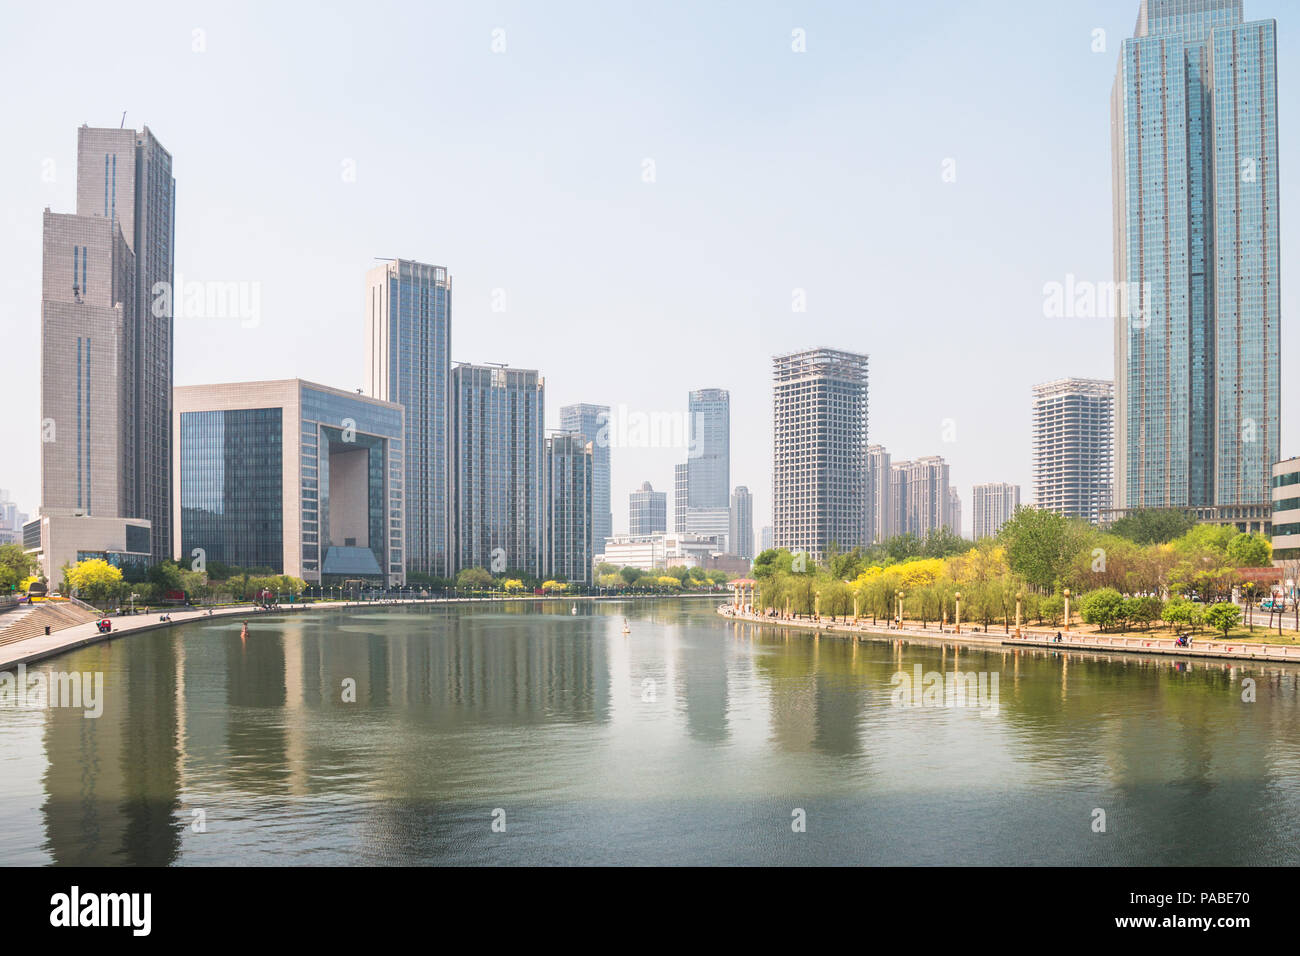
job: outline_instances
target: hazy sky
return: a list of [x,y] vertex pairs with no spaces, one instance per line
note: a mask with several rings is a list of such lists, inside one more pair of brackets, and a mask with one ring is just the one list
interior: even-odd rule
[[[9,356],[0,481],[30,513],[39,505],[39,329],[42,208],[74,213],[77,126],[149,125],[175,159],[177,280],[244,283],[260,295],[260,320],[177,319],[176,385],[298,376],[349,389],[362,385],[363,274],[378,258],[404,257],[447,266],[455,279],[453,358],[539,368],[546,377],[549,426],[563,404],[587,400],[645,413],[684,413],[688,389],[718,386],[732,391],[732,480],[756,493],[755,527],[770,523],[771,355],[821,344],[870,354],[870,438],[901,458],[940,453],[950,461],[969,533],[973,482],[1017,481],[1030,500],[1030,386],[1063,375],[1113,378],[1111,321],[1044,318],[1044,283],[1112,278],[1108,99],[1120,41],[1132,32],[1138,0],[896,3],[546,3],[293,4],[77,3],[11,5],[0,38],[0,78],[5,96],[0,311]],[[1246,0],[1248,18],[1278,17],[1284,348],[1295,343],[1290,210],[1300,208],[1295,78],[1300,11],[1280,0]],[[627,530],[627,494],[645,480],[668,492],[682,448],[613,449],[614,530]],[[1283,456],[1300,454],[1300,420],[1284,382]],[[804,30],[806,52],[793,52],[793,30]],[[792,311],[795,289],[806,295],[806,312]],[[1105,52],[1093,52],[1096,28],[1105,30]]]

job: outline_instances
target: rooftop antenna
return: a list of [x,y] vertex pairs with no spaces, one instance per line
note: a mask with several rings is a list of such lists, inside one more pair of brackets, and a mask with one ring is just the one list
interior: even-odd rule
[[119,128],[124,128],[125,118],[127,110],[123,110],[122,119]]

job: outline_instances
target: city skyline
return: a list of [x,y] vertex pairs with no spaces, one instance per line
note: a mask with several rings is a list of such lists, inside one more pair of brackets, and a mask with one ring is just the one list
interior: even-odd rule
[[[258,320],[179,316],[175,341],[177,385],[298,375],[344,387],[362,387],[355,309],[366,269],[394,255],[445,264],[459,277],[456,357],[537,367],[548,375],[555,405],[592,401],[650,412],[678,410],[680,392],[715,385],[733,394],[733,479],[747,483],[755,497],[755,525],[771,521],[766,362],[782,349],[805,347],[809,323],[818,327],[816,339],[874,355],[873,389],[913,400],[879,407],[870,435],[900,459],[943,453],[958,488],[992,476],[1030,487],[1029,414],[1015,393],[1052,376],[1110,377],[1112,342],[1106,319],[1044,319],[1042,286],[1074,275],[1102,282],[1111,279],[1110,170],[1107,104],[1122,41],[1131,34],[1136,3],[1126,0],[1066,15],[1024,5],[1005,14],[1042,38],[1044,47],[1026,55],[1073,63],[1077,76],[1031,93],[1057,105],[1034,149],[1050,170],[1027,183],[1027,205],[1049,204],[1080,227],[1040,256],[1031,220],[1017,202],[1007,211],[1006,249],[1024,250],[1029,265],[1009,276],[982,259],[948,277],[974,310],[958,324],[943,321],[944,291],[901,310],[889,274],[918,277],[912,233],[892,214],[884,221],[904,230],[903,254],[871,247],[868,278],[893,310],[946,344],[930,350],[941,386],[913,395],[914,350],[891,322],[850,323],[849,290],[798,250],[768,240],[743,258],[784,261],[781,283],[763,278],[735,299],[747,271],[728,258],[724,283],[713,293],[688,269],[669,282],[676,317],[650,300],[630,314],[659,328],[704,334],[697,351],[650,338],[640,364],[662,373],[629,377],[591,348],[572,349],[573,333],[598,340],[597,301],[627,303],[628,282],[640,283],[641,267],[672,276],[660,245],[673,228],[665,201],[684,214],[720,172],[717,156],[655,145],[670,133],[657,122],[645,136],[620,126],[615,150],[600,150],[597,189],[578,204],[584,222],[604,208],[649,210],[650,233],[633,243],[636,257],[618,256],[590,296],[561,308],[513,245],[497,261],[487,258],[487,229],[468,215],[486,194],[475,178],[433,234],[385,210],[389,189],[415,183],[398,169],[381,169],[352,120],[337,138],[317,131],[302,139],[257,126],[269,145],[307,174],[276,193],[256,178],[261,160],[232,163],[230,144],[211,138],[222,124],[196,124],[184,97],[194,97],[219,120],[254,93],[235,79],[231,23],[213,20],[205,27],[152,25],[154,43],[177,71],[176,90],[144,90],[145,73],[129,74],[118,89],[101,90],[59,75],[39,112],[20,102],[15,120],[32,129],[31,147],[0,158],[12,211],[4,247],[22,267],[0,290],[0,311],[18,334],[37,310],[40,210],[76,208],[74,127],[125,121],[127,129],[149,125],[177,158],[176,280],[259,283]],[[765,9],[718,51],[747,75],[772,67],[792,90],[782,101],[788,111],[800,96],[827,114],[795,124],[795,144],[765,162],[764,175],[794,176],[827,141],[838,142],[833,121],[848,108],[808,74],[851,67],[862,82],[874,73],[851,63],[872,45],[862,14],[844,9],[801,18]],[[956,119],[959,136],[937,136],[951,107],[937,107],[923,117],[929,133],[892,166],[865,165],[873,181],[886,176],[930,218],[943,214],[962,224],[1024,173],[1000,168],[1016,144],[996,148]],[[485,79],[492,95],[505,95],[573,20],[562,10],[552,25],[511,7],[488,22],[469,9],[452,9],[447,26],[467,38],[453,65]],[[484,139],[497,180],[507,168],[550,170],[568,185],[574,158],[550,135],[531,125],[526,132]],[[39,410],[22,404],[6,434],[15,450],[10,486],[20,507],[33,514],[39,504]],[[648,478],[657,488],[672,488],[672,465],[683,449],[615,448],[610,498],[618,501]],[[1022,328],[1034,335],[990,386],[965,396],[960,376],[973,357],[985,368],[1005,360],[1004,350],[979,344],[989,328]],[[1001,48],[998,31],[955,5],[939,5],[947,19],[980,39],[984,53]],[[710,329],[703,317],[735,314],[755,316],[749,343]],[[535,211],[561,202],[534,174],[535,200],[512,188],[499,201]],[[1279,131],[1279,204],[1290,209],[1290,134],[1285,123]],[[1006,74],[997,66],[969,90],[932,79],[926,91],[971,98]],[[666,91],[693,130],[707,110],[687,105],[678,83]],[[1296,452],[1299,423],[1284,414],[1279,458]],[[55,29],[48,14],[22,9],[18,20],[39,35]],[[862,260],[862,240],[823,228],[815,243],[822,252],[837,235]],[[888,9],[871,15],[879,24],[906,27],[920,14]],[[1279,3],[1250,2],[1245,14],[1252,21],[1286,14]],[[271,38],[289,28],[279,17],[246,13]],[[935,40],[957,70],[970,42]],[[31,66],[31,52],[6,46],[5,71]],[[219,77],[232,79],[231,105],[221,104],[208,89]],[[1283,28],[1277,38],[1279,63],[1295,57],[1295,39]],[[491,31],[501,26],[512,39],[505,54],[490,52]],[[801,205],[823,210],[822,192],[809,185],[798,194]],[[807,29],[807,52],[790,51],[790,30]],[[17,369],[16,385],[29,395],[37,382],[30,370]],[[1281,312],[1294,301],[1284,259]],[[888,214],[893,202],[871,186],[864,191]],[[474,123],[468,107],[457,107],[448,123]],[[654,183],[641,181],[645,158],[656,159]],[[805,292],[807,312],[792,312],[794,289]],[[955,159],[956,180],[942,180],[946,158]],[[742,348],[720,366],[705,356]],[[1278,110],[1286,116],[1289,91],[1281,81]],[[344,217],[335,226],[320,213],[335,206]],[[1105,50],[1093,52],[1095,29],[1105,30]],[[205,30],[206,48],[197,52],[193,29]],[[689,58],[690,74],[708,69],[699,57]],[[439,160],[461,173],[466,157]],[[941,437],[948,418],[955,426],[955,442]],[[571,231],[564,238],[570,248],[586,248]],[[1005,107],[987,97],[980,107],[1000,111]],[[271,252],[270,238],[295,247]],[[103,36],[119,29],[104,17]],[[255,236],[240,224],[263,223]],[[613,29],[631,26],[614,13]]]

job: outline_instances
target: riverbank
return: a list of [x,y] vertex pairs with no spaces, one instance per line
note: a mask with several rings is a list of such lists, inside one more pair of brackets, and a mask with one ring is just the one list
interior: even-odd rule
[[379,609],[413,605],[477,605],[512,602],[558,603],[602,603],[650,599],[688,600],[705,598],[716,601],[720,595],[714,593],[670,595],[627,595],[543,596],[535,595],[475,597],[390,599],[374,601],[321,601],[298,604],[283,604],[266,610],[250,605],[186,609],[122,616],[110,616],[112,632],[100,633],[95,622],[70,627],[0,647],[0,670],[33,663],[87,646],[142,632],[171,627],[189,622],[233,617],[251,621],[277,615],[295,615],[316,611]]
[[1061,642],[1055,641],[1056,631],[1021,628],[1019,638],[1013,633],[990,633],[964,629],[959,633],[951,626],[923,628],[912,625],[895,626],[890,622],[879,624],[815,621],[804,618],[784,619],[742,612],[729,605],[722,605],[716,610],[720,616],[740,622],[774,627],[797,628],[844,639],[875,639],[919,641],[930,643],[956,643],[973,646],[1021,646],[1051,648],[1057,650],[1099,651],[1182,657],[1300,663],[1300,647],[1228,640],[1194,640],[1189,648],[1178,646],[1174,638],[1140,637],[1061,631]]

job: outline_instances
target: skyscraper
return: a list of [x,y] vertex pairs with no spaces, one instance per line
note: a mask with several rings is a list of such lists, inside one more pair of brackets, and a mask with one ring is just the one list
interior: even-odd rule
[[1270,469],[1279,452],[1280,371],[1278,174],[1275,21],[1243,21],[1242,0],[1141,0],[1134,36],[1123,42],[1111,99],[1114,196],[1116,427],[1114,507],[1216,508],[1268,504]]
[[731,553],[743,558],[750,559],[754,558],[753,497],[746,486],[737,486],[731,496],[729,542],[728,548]]
[[545,524],[546,554],[546,574],[564,581],[590,583],[594,559],[592,518],[594,465],[593,444],[581,433],[565,432],[546,439],[545,497],[547,505],[547,516]]
[[667,532],[667,496],[665,492],[655,492],[648,481],[642,483],[639,489],[629,495],[629,535],[647,535]]
[[84,125],[78,129],[77,218],[101,218],[116,224],[133,256],[132,302],[123,304],[128,320],[123,333],[129,355],[120,373],[129,378],[130,411],[124,435],[130,457],[129,502],[122,514],[150,521],[150,558],[156,562],[172,555],[172,490],[171,407],[173,376],[174,252],[175,183],[171,157],[146,126],[140,131],[122,128],[91,128]]
[[398,258],[369,270],[366,277],[365,368],[364,386],[366,395],[405,406],[405,434],[404,440],[405,528],[407,570],[436,577],[451,577],[449,457],[450,425],[450,334],[452,310],[452,280],[446,268]]
[[1001,526],[1011,519],[1020,504],[1020,486],[1006,483],[982,483],[973,486],[973,536],[976,541],[996,535]]
[[513,568],[540,577],[545,573],[544,432],[544,381],[537,371],[486,365],[461,364],[452,369],[452,431],[451,435],[453,572],[477,566],[496,573]]
[[594,545],[598,554],[603,548],[604,539],[612,535],[610,424],[610,408],[604,405],[577,404],[560,407],[560,426],[563,431],[584,434],[593,445],[592,533]]
[[962,509],[960,495],[956,487],[950,484],[948,492],[948,508],[945,525],[952,534],[961,536]]
[[870,488],[868,528],[872,544],[886,541],[897,533],[894,529],[895,510],[892,495],[892,471],[890,454],[882,445],[870,445],[867,450],[868,479]]
[[1038,508],[1099,523],[1101,510],[1109,508],[1112,494],[1112,462],[1114,403],[1114,388],[1111,382],[1091,379],[1068,378],[1036,385],[1033,389],[1032,426],[1032,462],[1035,504]]
[[868,359],[866,355],[821,348],[774,356],[773,534],[775,547],[808,554],[819,561],[833,542],[842,551],[869,544],[867,453],[868,403]]
[[729,507],[730,483],[730,419],[729,394],[725,389],[708,388],[691,391],[688,396],[689,434],[690,445],[687,462],[688,508],[716,509]]

